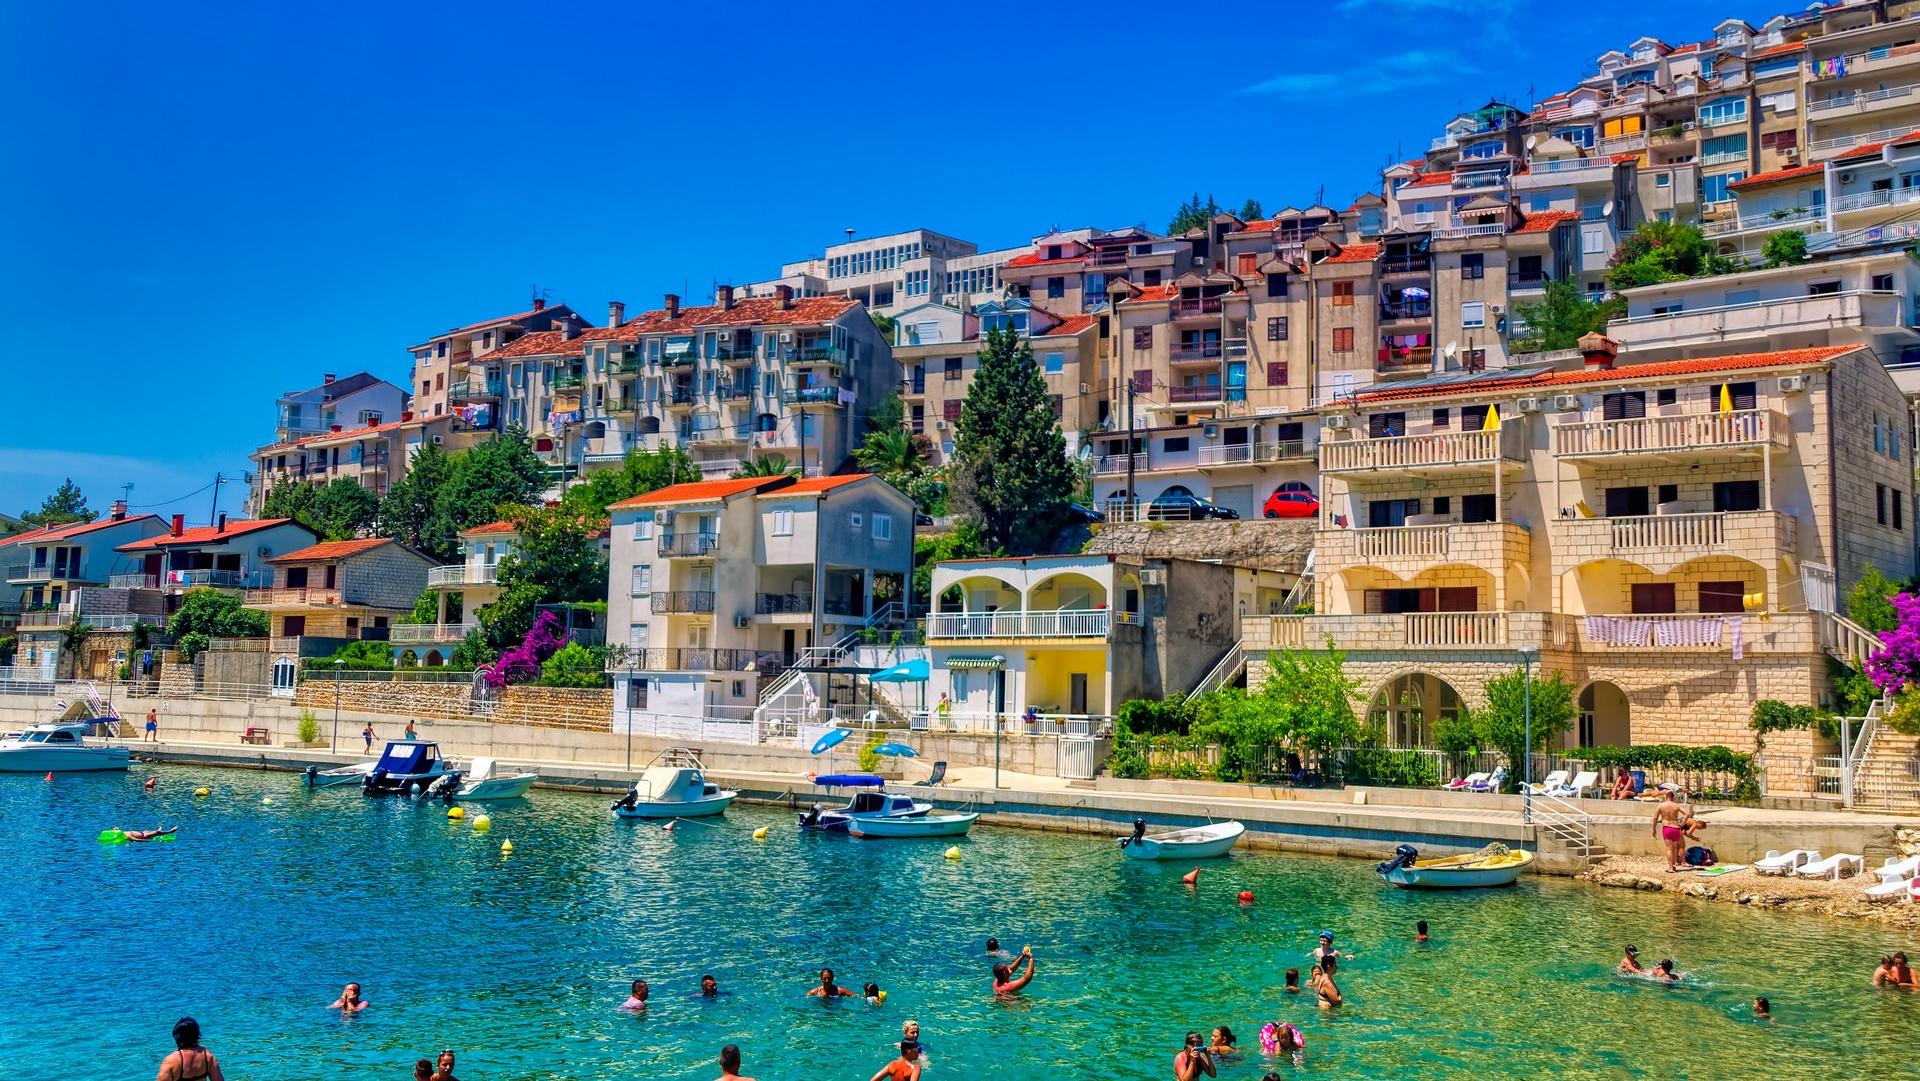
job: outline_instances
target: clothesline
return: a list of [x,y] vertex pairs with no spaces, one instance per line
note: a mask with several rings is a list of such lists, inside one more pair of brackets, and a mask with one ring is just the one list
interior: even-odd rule
[[1733,659],[1738,660],[1743,656],[1743,616],[1734,615],[1672,618],[1585,616],[1585,633],[1590,643],[1631,648],[1648,648],[1650,644],[1659,648],[1696,647],[1719,647],[1724,640],[1730,642]]

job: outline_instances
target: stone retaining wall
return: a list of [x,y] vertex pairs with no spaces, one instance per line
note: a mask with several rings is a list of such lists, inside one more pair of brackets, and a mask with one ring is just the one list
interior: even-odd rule
[[611,732],[612,692],[606,689],[560,688],[521,685],[507,687],[490,707],[475,708],[470,683],[443,683],[317,679],[300,682],[293,700],[294,705],[318,711],[339,709],[404,717],[464,718],[478,716],[500,723]]

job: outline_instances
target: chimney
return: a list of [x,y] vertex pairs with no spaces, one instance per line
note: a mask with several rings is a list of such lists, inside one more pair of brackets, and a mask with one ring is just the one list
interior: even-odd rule
[[216,533],[224,533],[228,520],[228,515],[223,513],[218,516],[216,523]]
[[734,303],[734,291],[732,285],[718,285],[716,289],[715,298],[716,304],[724,310],[731,310]]
[[608,305],[608,328],[618,328],[624,320],[624,303],[619,301],[610,301]]
[[545,298],[536,297],[533,301],[533,312],[539,312],[545,309],[546,303]]
[[121,520],[127,517],[127,505],[125,500],[115,500],[111,505],[110,517],[114,520]]
[[170,526],[170,535],[176,538],[182,536],[184,529],[184,514],[177,513],[172,516]]
[[338,433],[343,430],[342,425],[338,424],[332,424],[329,430],[333,433]]
[[779,284],[774,286],[774,292],[777,302],[777,307],[781,310],[789,310],[792,306],[792,290],[789,285]]
[[1618,345],[1616,341],[1598,332],[1590,332],[1579,339],[1577,345],[1583,357],[1585,368],[1589,370],[1611,370],[1617,355]]
[[414,416],[413,411],[403,411],[401,414],[401,422],[407,422],[412,420]]
[[571,318],[567,318],[558,322],[555,329],[559,330],[562,335],[562,340],[572,340],[580,334],[581,328],[577,322]]
[[323,385],[327,385],[333,383],[336,379],[335,373],[325,373],[323,376]]
[[680,297],[676,294],[669,293],[664,295],[663,306],[667,319],[677,318],[680,308]]

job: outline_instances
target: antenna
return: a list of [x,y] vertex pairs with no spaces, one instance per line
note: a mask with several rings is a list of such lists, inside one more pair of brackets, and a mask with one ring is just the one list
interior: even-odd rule
[[121,485],[123,494],[121,503],[130,505],[130,494],[131,490],[134,486],[133,482],[126,482]]

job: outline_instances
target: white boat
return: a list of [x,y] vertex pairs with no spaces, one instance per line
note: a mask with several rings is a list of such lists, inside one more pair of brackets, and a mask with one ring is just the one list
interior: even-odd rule
[[411,740],[389,741],[382,756],[362,781],[362,791],[369,796],[393,795],[422,796],[448,771],[446,760],[440,756],[437,743]]
[[885,818],[916,819],[927,815],[934,809],[931,803],[915,800],[909,796],[890,794],[883,791],[857,792],[846,806],[834,811],[823,811],[817,805],[798,817],[801,829],[831,832],[849,832],[852,822]]
[[869,838],[915,838],[960,836],[967,834],[979,816],[978,812],[945,814],[929,814],[913,817],[856,817],[849,820],[846,830],[856,837]]
[[39,724],[28,727],[15,738],[0,743],[0,772],[33,773],[125,770],[129,768],[130,756],[128,748],[87,740],[85,724]]
[[1126,858],[1141,860],[1184,860],[1226,856],[1245,831],[1244,824],[1234,821],[1208,824],[1151,836],[1145,835],[1145,820],[1136,819],[1133,836],[1119,840]]
[[1383,880],[1400,888],[1439,889],[1462,889],[1507,886],[1512,885],[1534,860],[1534,853],[1522,850],[1510,850],[1504,844],[1494,843],[1477,852],[1431,860],[1419,860],[1415,849],[1411,845],[1400,844],[1394,858],[1378,865],[1377,870]]
[[436,783],[429,795],[437,795],[447,802],[503,800],[524,797],[538,778],[538,773],[504,773],[499,770],[497,760],[490,757],[474,757],[466,769],[454,769]]
[[630,791],[613,805],[613,813],[620,818],[645,819],[710,816],[724,812],[737,796],[737,791],[723,789],[706,781],[703,767],[693,752],[683,749],[669,749],[661,754],[643,773]]
[[319,788],[351,784],[362,784],[367,776],[371,774],[376,764],[373,760],[322,771],[315,765],[308,766],[303,775],[308,788]]

